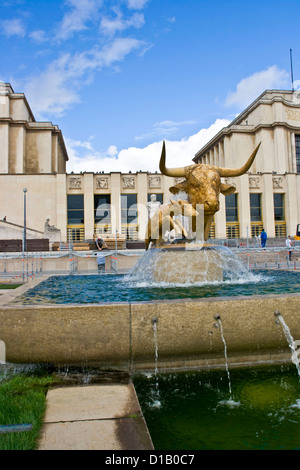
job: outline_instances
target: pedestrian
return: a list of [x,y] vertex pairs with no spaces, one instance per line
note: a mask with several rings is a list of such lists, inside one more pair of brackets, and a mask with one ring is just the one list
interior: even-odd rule
[[100,252],[97,253],[97,258],[98,274],[102,274],[105,269],[105,256]]
[[261,247],[264,248],[265,248],[267,239],[267,234],[264,229],[263,227],[261,234],[260,235],[261,243]]
[[289,259],[291,262],[292,252],[292,241],[290,236],[287,237],[289,238],[287,238],[285,243],[287,248],[288,248]]

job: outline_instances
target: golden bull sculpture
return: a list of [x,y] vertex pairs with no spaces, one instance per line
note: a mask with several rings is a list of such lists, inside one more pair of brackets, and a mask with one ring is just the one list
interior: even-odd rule
[[[204,214],[204,240],[207,240],[210,228],[214,215],[219,209],[219,196],[221,192],[225,196],[235,192],[235,187],[221,182],[221,177],[236,177],[245,174],[250,168],[257,154],[260,144],[257,146],[247,161],[243,166],[237,169],[224,168],[206,164],[195,164],[178,168],[166,168],[166,156],[165,141],[163,144],[159,168],[162,174],[168,176],[178,178],[182,176],[185,180],[169,188],[171,194],[177,194],[182,191],[186,193],[188,201],[196,212],[197,206],[202,205]],[[192,217],[192,231],[196,232],[196,217]]]

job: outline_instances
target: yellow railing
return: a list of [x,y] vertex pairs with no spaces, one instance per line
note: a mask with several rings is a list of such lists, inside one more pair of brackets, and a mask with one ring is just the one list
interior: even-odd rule
[[127,239],[134,240],[138,240],[138,225],[136,224],[122,224],[121,229],[121,234],[126,237],[124,238]]
[[239,224],[238,222],[234,222],[232,223],[227,223],[226,226],[226,236],[228,239],[235,238],[239,238],[240,236],[240,231]]
[[280,222],[275,222],[275,237],[286,237],[286,222],[284,221]]
[[263,223],[261,222],[251,222],[251,237],[259,236],[263,228]]
[[94,225],[94,233],[97,235],[111,235],[112,233],[112,226],[109,224],[101,224],[99,223]]
[[84,225],[68,225],[67,228],[67,241],[70,242],[76,242],[84,240],[85,236],[85,232]]
[[208,238],[210,239],[214,239],[215,237],[215,223],[213,222],[210,227]]

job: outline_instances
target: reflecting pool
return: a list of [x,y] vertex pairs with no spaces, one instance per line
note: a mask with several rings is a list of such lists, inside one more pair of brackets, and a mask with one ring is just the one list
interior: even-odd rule
[[15,302],[27,304],[51,304],[78,303],[83,304],[92,303],[148,301],[155,300],[194,299],[208,297],[264,295],[270,294],[295,293],[300,293],[300,273],[291,271],[257,270],[249,273],[246,278],[242,277],[234,280],[229,280],[188,284],[153,283],[128,275],[87,275],[53,276],[42,282],[34,288],[29,290],[23,295],[18,297]]
[[261,367],[254,369],[234,369],[230,370],[233,399],[229,399],[228,381],[226,372],[213,370],[197,372],[186,372],[162,374],[138,374],[133,377],[135,388],[154,446],[158,450],[300,450],[300,382],[294,365]]

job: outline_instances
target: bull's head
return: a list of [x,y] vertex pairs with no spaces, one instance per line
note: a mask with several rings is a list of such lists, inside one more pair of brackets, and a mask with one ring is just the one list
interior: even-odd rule
[[220,193],[227,195],[231,194],[235,192],[235,187],[227,184],[221,183],[221,177],[234,177],[242,175],[248,171],[252,164],[258,151],[260,143],[256,148],[245,164],[241,168],[237,169],[222,168],[206,164],[195,164],[184,167],[168,169],[165,164],[166,157],[165,142],[163,142],[162,152],[160,162],[160,169],[161,173],[167,176],[179,178],[185,178],[185,180],[178,184],[169,188],[172,194],[176,194],[181,191],[187,193],[189,203],[195,208],[199,204],[203,205],[204,209],[204,239],[207,239],[210,226],[213,219],[213,215],[219,210],[219,197]]

